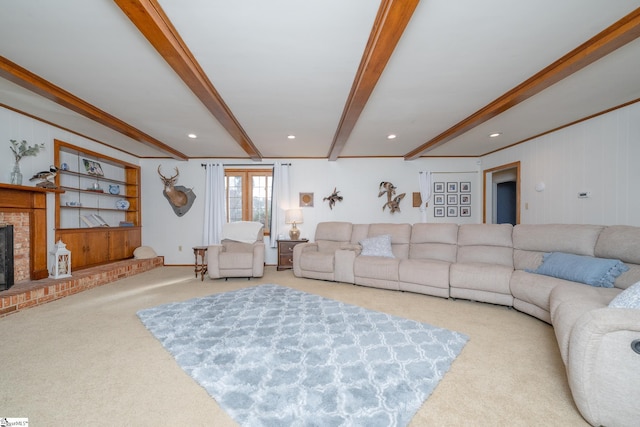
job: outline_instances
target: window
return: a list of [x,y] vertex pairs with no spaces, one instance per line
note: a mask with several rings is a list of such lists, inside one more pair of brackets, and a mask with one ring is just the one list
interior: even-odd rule
[[225,187],[227,203],[227,222],[242,221],[254,221],[261,222],[264,226],[264,231],[265,235],[269,235],[269,221],[271,213],[271,208],[272,170],[233,169],[225,170]]

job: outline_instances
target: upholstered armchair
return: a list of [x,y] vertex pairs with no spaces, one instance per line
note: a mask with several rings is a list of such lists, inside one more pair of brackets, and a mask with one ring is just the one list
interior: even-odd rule
[[241,222],[228,223],[223,225],[221,244],[209,246],[207,252],[207,266],[209,277],[213,279],[235,277],[262,277],[264,272],[265,248],[263,240],[263,225],[258,222],[241,221]]

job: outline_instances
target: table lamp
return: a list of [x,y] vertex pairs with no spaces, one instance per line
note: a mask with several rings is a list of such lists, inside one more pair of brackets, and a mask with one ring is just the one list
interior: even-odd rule
[[299,240],[300,236],[300,230],[296,226],[297,223],[303,223],[303,218],[301,209],[290,209],[286,210],[285,219],[285,224],[292,224],[292,228],[290,229],[289,234],[291,240]]

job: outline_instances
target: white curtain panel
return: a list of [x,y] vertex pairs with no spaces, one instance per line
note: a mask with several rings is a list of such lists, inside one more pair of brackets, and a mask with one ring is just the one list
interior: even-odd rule
[[431,171],[419,171],[419,184],[421,199],[421,204],[420,209],[422,222],[425,223],[427,222],[427,203],[431,200],[432,195]]
[[270,230],[270,246],[274,249],[277,245],[276,239],[281,232],[281,227],[283,227],[286,209],[290,208],[289,170],[290,164],[283,164],[275,161],[273,169],[272,206]]
[[205,211],[203,233],[203,246],[221,243],[222,226],[226,221],[226,206],[224,165],[219,163],[215,164],[211,163],[206,165],[205,200]]

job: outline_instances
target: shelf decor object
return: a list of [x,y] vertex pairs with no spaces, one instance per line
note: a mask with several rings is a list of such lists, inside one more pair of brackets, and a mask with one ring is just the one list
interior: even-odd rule
[[67,249],[65,244],[60,239],[55,245],[53,250],[49,253],[53,256],[53,258],[49,272],[49,278],[57,279],[62,278],[71,277],[71,252]]
[[36,156],[42,148],[44,150],[44,143],[28,146],[27,140],[23,140],[19,143],[15,140],[10,140],[11,144],[10,148],[14,156],[14,166],[10,178],[10,183],[16,185],[22,185],[23,176],[21,172],[19,163],[22,158],[28,156]]
[[130,202],[128,200],[124,199],[121,199],[117,200],[115,205],[117,209],[122,210],[128,210],[130,206]]

